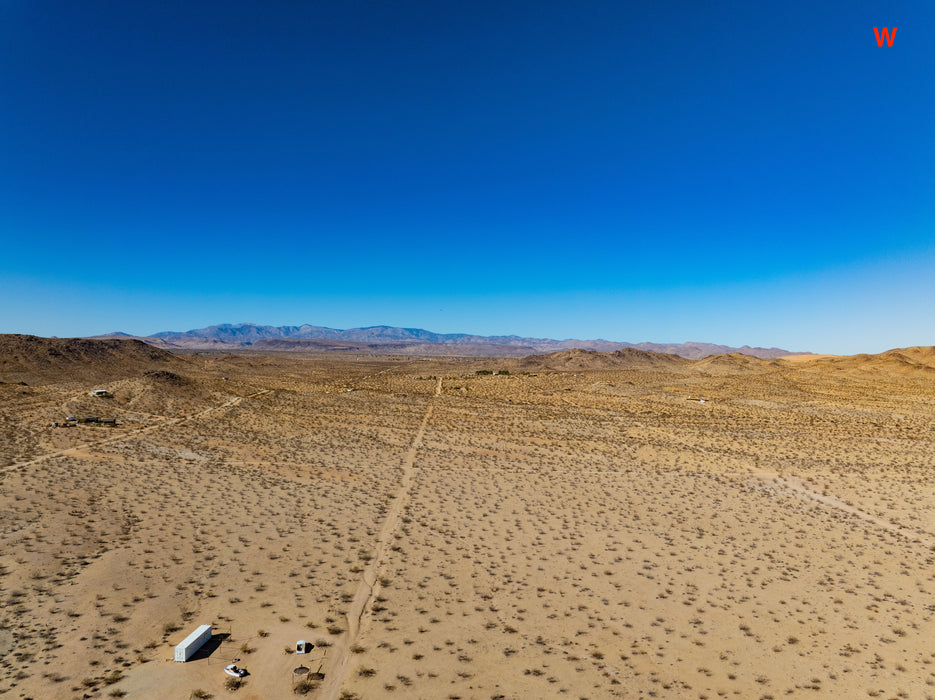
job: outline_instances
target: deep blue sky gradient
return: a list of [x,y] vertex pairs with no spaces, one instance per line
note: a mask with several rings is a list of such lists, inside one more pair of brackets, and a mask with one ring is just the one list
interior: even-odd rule
[[[699,340],[835,352],[877,351],[901,345],[935,343],[935,85],[935,4],[919,2],[771,3],[474,2],[88,3],[11,0],[0,7],[0,331],[80,336],[116,330],[142,334],[236,321],[345,327],[386,323],[448,332],[667,341]],[[877,47],[872,27],[899,26],[893,47]]]

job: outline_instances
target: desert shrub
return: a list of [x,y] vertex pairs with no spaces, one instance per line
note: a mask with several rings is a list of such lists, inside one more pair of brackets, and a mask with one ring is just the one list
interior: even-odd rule
[[319,684],[315,681],[304,679],[298,683],[294,689],[294,693],[297,694],[305,695],[315,690],[319,687]]
[[110,685],[118,682],[123,678],[123,674],[120,670],[116,670],[104,677],[104,684]]

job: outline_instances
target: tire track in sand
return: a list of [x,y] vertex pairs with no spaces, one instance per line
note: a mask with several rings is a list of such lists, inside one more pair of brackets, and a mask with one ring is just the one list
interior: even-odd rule
[[[318,695],[319,700],[337,700],[347,672],[350,649],[356,642],[369,618],[370,604],[380,588],[378,580],[387,563],[386,556],[390,541],[398,527],[402,511],[409,499],[411,484],[415,472],[414,463],[418,448],[422,446],[423,435],[434,408],[433,401],[428,407],[417,433],[403,461],[403,477],[375,543],[376,555],[367,565],[346,615],[347,629],[334,644],[329,665],[324,674],[325,678]],[[434,396],[441,395],[442,380],[438,379]]]
[[883,519],[849,504],[843,500],[829,494],[823,493],[809,487],[801,478],[787,474],[783,475],[756,467],[746,466],[758,480],[765,482],[772,482],[778,490],[784,490],[801,498],[819,503],[825,506],[854,516],[887,531],[915,542],[919,542],[929,547],[935,546],[935,542],[924,531],[920,532]]

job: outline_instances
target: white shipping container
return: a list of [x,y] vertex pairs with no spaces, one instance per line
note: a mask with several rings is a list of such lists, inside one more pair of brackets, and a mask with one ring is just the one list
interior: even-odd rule
[[212,634],[211,625],[206,624],[200,626],[189,635],[179,644],[175,647],[174,658],[175,662],[185,662],[202,646],[211,638]]

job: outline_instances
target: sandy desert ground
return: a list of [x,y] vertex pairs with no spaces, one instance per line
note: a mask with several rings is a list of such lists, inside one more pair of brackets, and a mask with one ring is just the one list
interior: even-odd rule
[[[692,361],[568,352],[546,360],[342,357],[323,355],[194,355],[106,362],[90,368],[0,368],[0,696],[11,698],[287,698],[297,691],[322,700],[390,698],[935,698],[935,365],[931,348],[888,355],[763,361],[731,355]],[[171,661],[174,646],[199,624],[212,623],[214,636],[205,651],[186,664]],[[118,426],[49,427],[70,414],[115,416]],[[223,666],[234,662],[250,671],[239,688],[229,688]],[[101,387],[114,391],[111,399],[91,398],[87,391]],[[292,653],[301,638],[314,646],[304,657]]]

